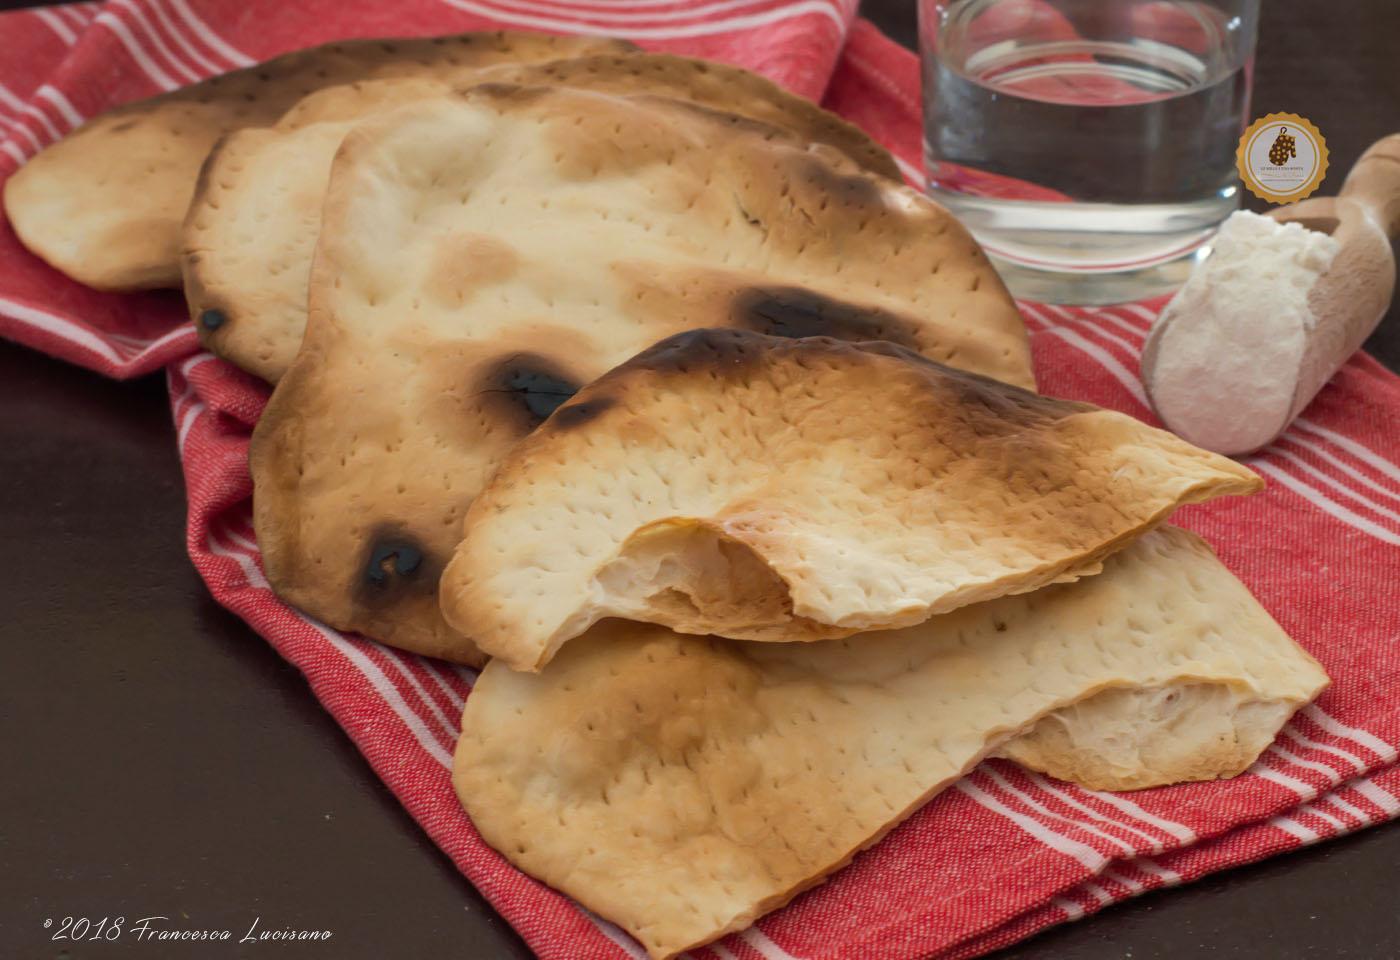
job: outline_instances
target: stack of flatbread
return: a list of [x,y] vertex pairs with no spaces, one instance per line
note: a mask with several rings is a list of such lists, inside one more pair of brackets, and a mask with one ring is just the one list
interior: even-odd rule
[[623,926],[660,959],[741,928],[829,875],[984,758],[994,754],[1096,789],[1131,789],[1242,772],[1327,678],[1195,535],[1164,524],[1177,506],[1261,489],[1253,472],[1119,413],[1036,394],[1025,330],[1008,294],[967,232],[942,208],[898,182],[890,157],[852,126],[735,67],[640,53],[619,42],[506,35],[338,43],[109,112],[38,156],[6,184],[5,209],[24,243],[74,278],[111,290],[182,284],[204,344],[277,387],[254,436],[255,523],[269,581],[281,597],[333,625],[415,651],[486,666],[466,706],[453,779],[480,834],[514,863]]

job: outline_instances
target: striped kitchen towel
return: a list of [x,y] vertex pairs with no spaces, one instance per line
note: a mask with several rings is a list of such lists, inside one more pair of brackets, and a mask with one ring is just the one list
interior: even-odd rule
[[[1323,662],[1335,682],[1318,703],[1299,713],[1251,771],[1232,781],[1121,794],[1087,791],[996,760],[985,763],[824,884],[744,931],[693,953],[703,960],[819,958],[895,960],[972,957],[1121,899],[1395,818],[1400,808],[1400,379],[1361,354],[1350,361],[1286,435],[1247,461],[1270,481],[1264,495],[1183,509],[1177,520],[1206,536],[1285,628]],[[0,334],[112,376],[128,377],[165,367],[189,495],[188,550],[211,591],[304,672],[313,690],[424,829],[543,958],[581,960],[643,956],[636,944],[614,926],[517,871],[481,842],[453,796],[448,771],[460,713],[473,672],[335,631],[280,603],[268,589],[250,522],[249,434],[267,398],[267,388],[200,349],[177,294],[109,295],[75,285],[23,251],[6,225],[0,235]],[[491,27],[616,34],[652,48],[702,55],[754,68],[858,122],[893,150],[911,181],[919,177],[918,68],[914,57],[856,18],[852,0],[721,0],[699,4],[652,0],[624,5],[604,0],[413,0],[392,6],[355,0],[221,4],[208,0],[113,0],[0,15],[8,58],[0,62],[0,180],[41,147],[107,105],[338,36],[446,32]],[[1160,303],[1080,310],[1023,303],[1042,389],[1153,419],[1136,375],[1143,338]]]

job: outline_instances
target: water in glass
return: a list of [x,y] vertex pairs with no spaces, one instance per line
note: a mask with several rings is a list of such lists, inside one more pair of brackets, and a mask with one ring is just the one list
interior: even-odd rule
[[930,193],[973,229],[1017,294],[1062,302],[1106,302],[1144,296],[1179,283],[1201,245],[1239,203],[1235,151],[1247,118],[1257,2],[1228,4],[1174,0],[921,0],[926,156]]

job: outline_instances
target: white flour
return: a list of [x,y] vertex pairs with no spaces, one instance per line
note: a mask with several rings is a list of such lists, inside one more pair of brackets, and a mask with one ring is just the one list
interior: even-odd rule
[[1156,324],[1162,327],[1153,376],[1153,401],[1161,418],[1184,439],[1216,451],[1238,453],[1251,449],[1251,438],[1273,435],[1286,424],[1258,422],[1288,417],[1308,333],[1318,322],[1308,306],[1308,292],[1336,257],[1339,246],[1333,238],[1293,223],[1285,224],[1242,210],[1226,220],[1216,238],[1212,252],[1163,311]]

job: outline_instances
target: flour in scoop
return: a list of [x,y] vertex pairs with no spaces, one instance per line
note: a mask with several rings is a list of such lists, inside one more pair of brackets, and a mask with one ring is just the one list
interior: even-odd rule
[[1162,312],[1149,336],[1142,369],[1154,407],[1167,426],[1189,441],[1220,453],[1247,453],[1268,442],[1287,425],[1310,332],[1319,322],[1309,306],[1309,292],[1337,255],[1339,244],[1327,235],[1241,210],[1225,220],[1209,255]]

